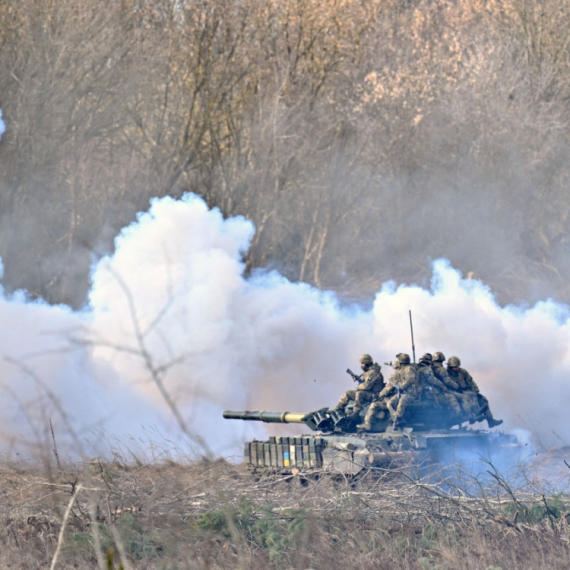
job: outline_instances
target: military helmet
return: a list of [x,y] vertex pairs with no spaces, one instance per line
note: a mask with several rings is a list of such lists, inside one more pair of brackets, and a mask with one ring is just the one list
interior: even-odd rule
[[359,358],[360,363],[365,364],[373,364],[373,360],[371,356],[368,354],[364,354]]
[[420,359],[419,358],[419,362],[432,362],[433,359],[431,354],[429,353],[425,353],[427,354],[422,355]]
[[460,359],[456,356],[450,356],[448,359],[448,366],[451,367],[459,367],[461,363]]
[[433,361],[436,362],[441,362],[445,361],[445,357],[443,353],[438,351],[433,354]]
[[400,353],[397,355],[398,361],[400,364],[410,364],[410,357],[408,354],[402,353]]

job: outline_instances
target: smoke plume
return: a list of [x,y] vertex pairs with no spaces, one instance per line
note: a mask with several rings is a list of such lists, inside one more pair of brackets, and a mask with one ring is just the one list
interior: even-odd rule
[[308,411],[333,404],[352,383],[344,371],[349,366],[357,369],[359,355],[367,351],[381,364],[400,352],[411,352],[408,310],[413,312],[416,354],[438,350],[459,356],[490,401],[495,416],[504,419],[505,430],[529,429],[536,444],[546,447],[570,444],[570,420],[563,404],[570,398],[569,309],[549,299],[530,306],[500,306],[485,283],[465,278],[445,260],[435,260],[430,288],[385,283],[369,308],[341,305],[335,295],[286,279],[278,273],[260,270],[245,278],[243,258],[254,232],[253,224],[241,217],[227,219],[192,194],[178,200],[167,198],[152,201],[150,209],[116,238],[115,253],[94,263],[88,306],[82,312],[28,300],[24,292],[0,295],[1,385],[5,392],[0,404],[3,450],[7,453],[56,444],[73,453],[95,454],[128,447],[148,453],[207,453],[226,456],[239,455],[242,441],[265,433],[263,425],[222,420],[223,409]]

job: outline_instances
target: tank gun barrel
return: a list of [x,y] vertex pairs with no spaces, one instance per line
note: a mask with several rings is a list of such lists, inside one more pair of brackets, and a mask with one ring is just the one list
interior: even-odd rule
[[330,429],[330,418],[328,414],[328,408],[322,408],[322,409],[307,413],[278,412],[272,411],[223,411],[223,417],[227,419],[234,419],[252,421],[260,421],[268,423],[301,423],[306,425],[313,431]]
[[224,411],[223,417],[227,419],[236,419],[252,421],[260,421],[268,423],[305,423],[305,418],[307,414],[299,413],[284,412],[264,411],[260,412],[256,411]]

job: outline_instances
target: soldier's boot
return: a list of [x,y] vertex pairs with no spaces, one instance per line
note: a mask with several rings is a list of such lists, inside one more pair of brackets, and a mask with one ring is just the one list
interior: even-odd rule
[[481,413],[487,421],[488,425],[490,429],[498,426],[502,424],[504,420],[498,420],[494,418],[487,401],[485,401],[485,405],[481,408]]
[[346,416],[346,419],[352,421],[356,421],[360,420],[360,411],[358,410],[359,411],[354,411],[350,414]]
[[491,417],[489,418],[487,418],[488,427],[491,429],[500,425],[503,423],[503,420],[497,420]]
[[362,430],[370,431],[371,430],[371,426],[373,415],[374,417],[375,411],[374,404],[372,404],[369,408],[367,412],[363,422],[357,425],[357,429]]
[[347,414],[347,418],[348,417],[352,419],[359,419],[360,415],[360,413],[363,409],[361,404],[359,402],[355,401],[354,402],[352,409],[351,414]]

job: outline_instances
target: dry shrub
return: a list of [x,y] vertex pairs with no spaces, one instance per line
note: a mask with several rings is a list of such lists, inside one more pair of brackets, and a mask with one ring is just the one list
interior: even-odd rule
[[105,463],[96,461],[54,472],[50,479],[41,467],[5,466],[1,472],[3,496],[1,513],[5,523],[1,532],[4,567],[21,568],[47,567],[53,556],[64,513],[73,492],[81,486],[67,520],[58,568],[103,567],[105,555],[128,568],[146,569],[171,568],[343,568],[370,569],[388,565],[396,569],[458,568],[565,568],[568,552],[570,505],[565,495],[547,497],[531,489],[537,484],[526,476],[516,487],[490,468],[497,476],[477,481],[477,494],[468,488],[462,471],[440,470],[418,479],[415,469],[378,470],[355,482],[326,476],[304,480],[277,474],[255,477],[244,468],[221,461],[181,464],[129,465],[116,461]]

